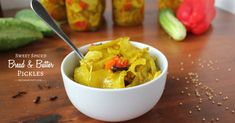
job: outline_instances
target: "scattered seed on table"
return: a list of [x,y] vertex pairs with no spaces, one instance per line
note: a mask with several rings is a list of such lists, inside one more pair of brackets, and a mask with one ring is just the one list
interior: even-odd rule
[[192,111],[190,109],[189,112],[190,116],[192,113]]
[[192,61],[191,64],[194,64],[194,61]]
[[189,79],[187,78],[189,77],[185,77],[185,80]]
[[189,54],[188,53],[188,57],[191,57],[193,55]]
[[231,113],[234,114],[235,112],[235,110],[232,110]]
[[228,110],[229,108],[230,107],[225,107],[225,110]]
[[219,118],[217,116],[216,121],[219,121]]
[[201,61],[201,59],[198,59],[198,61]]
[[184,68],[180,68],[181,71],[184,71]]
[[202,121],[205,121],[207,119],[203,118],[202,117]]
[[202,101],[202,100],[200,100],[199,102],[201,105]]
[[39,96],[38,96],[32,101],[36,104],[38,104],[40,101],[41,97]]
[[230,68],[228,68],[229,73],[231,71],[233,70]]
[[209,96],[208,99],[211,100],[213,99],[213,96]]
[[222,106],[222,103],[220,102],[217,103],[218,106]]
[[222,95],[224,93],[220,92],[219,91],[219,95]]
[[182,89],[181,94],[184,94],[184,91]]
[[201,108],[197,108],[198,111],[201,111]]
[[228,96],[226,96],[222,99],[225,101],[228,100]]
[[175,79],[175,76],[172,76],[172,79]]
[[214,103],[215,105],[215,101],[214,100],[211,101],[213,105]]
[[188,90],[188,87],[185,87],[186,90]]
[[178,104],[181,106],[184,104],[181,102]]
[[195,89],[195,94],[198,98],[199,97],[201,96],[197,89]]
[[54,101],[59,97],[55,96],[51,96],[53,97],[50,97],[50,101]]
[[218,77],[217,79],[216,77],[215,81],[219,81]]
[[189,93],[186,95],[191,96],[191,94]]
[[180,65],[183,65],[185,63],[181,62],[180,61]]
[[179,81],[180,80],[177,76],[176,80]]

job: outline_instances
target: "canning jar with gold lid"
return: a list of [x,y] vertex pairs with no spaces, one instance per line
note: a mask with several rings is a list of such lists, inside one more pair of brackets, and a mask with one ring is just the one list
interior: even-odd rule
[[105,7],[105,0],[66,0],[66,8],[68,21],[71,28],[76,31],[93,31],[97,30],[100,26],[103,20],[103,14]]

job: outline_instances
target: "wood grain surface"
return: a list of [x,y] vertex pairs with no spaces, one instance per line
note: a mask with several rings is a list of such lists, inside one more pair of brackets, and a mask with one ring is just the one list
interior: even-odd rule
[[[128,27],[121,27],[113,26],[111,12],[110,2],[107,3],[107,8],[105,14],[106,24],[97,32],[72,32],[67,25],[63,25],[63,29],[76,45],[78,47],[90,43],[106,40],[114,39],[123,36],[129,36],[132,40],[148,44],[157,48],[165,54],[169,62],[169,71],[167,80],[165,90],[160,100],[152,110],[140,117],[126,122],[131,123],[139,123],[143,122],[154,123],[195,123],[217,121],[223,123],[234,123],[235,119],[235,114],[231,112],[235,109],[235,49],[235,16],[222,10],[217,9],[217,15],[213,23],[208,32],[199,36],[189,34],[184,42],[177,42],[171,39],[160,27],[158,22],[156,0],[146,0],[145,13],[145,20],[142,26]],[[71,50],[63,41],[56,36],[53,36],[33,43],[19,49],[0,53],[0,122],[21,122],[50,121],[86,123],[98,123],[102,122],[90,118],[79,112],[70,102],[65,92],[60,72],[60,65],[63,59]],[[44,59],[54,63],[54,68],[50,69],[38,69],[44,72],[44,76],[38,78],[46,81],[21,81],[17,79],[28,77],[17,77],[17,69],[8,69],[8,59],[23,60],[14,58],[16,54],[33,54],[45,54],[48,56]],[[26,91],[26,94],[14,99],[11,97],[19,91]],[[32,102],[37,96],[42,97],[38,105]],[[51,101],[48,99],[52,96],[58,96],[58,99]],[[11,16],[13,12],[6,12],[6,15]],[[43,85],[42,89],[38,88],[38,84]],[[205,117],[205,121],[201,120]]]

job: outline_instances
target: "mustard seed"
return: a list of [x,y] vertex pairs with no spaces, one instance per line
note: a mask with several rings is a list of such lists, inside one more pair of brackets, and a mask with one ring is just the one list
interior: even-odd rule
[[228,100],[228,96],[226,96],[222,99],[225,101]]
[[225,110],[228,110],[229,108],[230,107],[225,107]]
[[205,121],[207,119],[203,118],[202,117],[202,121]]
[[189,112],[190,116],[192,113],[192,111],[190,109]]
[[214,100],[211,101],[213,105],[214,103],[215,105],[215,101]]
[[235,112],[235,110],[230,111],[232,112],[233,115]]
[[185,63],[181,62],[180,61],[180,65],[183,65]]
[[201,111],[201,108],[196,109],[199,111]]
[[216,121],[219,121],[219,118],[217,116]]
[[222,103],[220,102],[217,103],[218,106],[222,106]]
[[213,98],[213,96],[208,97],[209,100],[212,100]]
[[181,94],[184,94],[184,91],[182,89]]
[[181,106],[184,104],[181,102],[178,104]]
[[189,54],[188,53],[188,57],[191,57],[193,55]]
[[231,71],[233,70],[230,68],[228,68],[229,73]]

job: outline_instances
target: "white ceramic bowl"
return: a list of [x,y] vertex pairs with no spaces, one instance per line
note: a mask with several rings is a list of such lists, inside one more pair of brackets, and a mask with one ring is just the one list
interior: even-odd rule
[[[98,120],[115,122],[116,121],[124,121],[132,119],[140,116],[144,114],[153,108],[160,98],[163,92],[165,85],[167,74],[168,63],[166,57],[158,50],[148,45],[136,42],[131,42],[135,46],[141,48],[149,47],[149,53],[154,56],[158,57],[158,64],[162,71],[161,75],[149,82],[133,87],[121,89],[104,89],[94,88],[82,85],[69,78],[73,75],[74,68],[78,65],[79,60],[73,51],[65,57],[62,63],[61,68],[62,77],[64,82],[65,89],[68,96],[73,105],[81,112],[86,115],[90,117]],[[86,52],[89,45],[79,48],[81,52]]]

